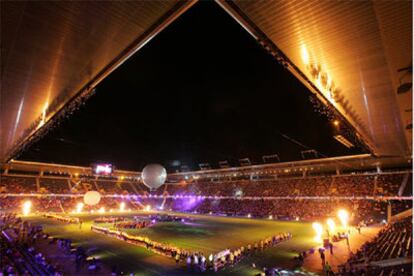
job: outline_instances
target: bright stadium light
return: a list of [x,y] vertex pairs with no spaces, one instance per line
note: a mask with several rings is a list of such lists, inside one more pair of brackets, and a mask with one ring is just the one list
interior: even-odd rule
[[334,233],[335,229],[335,223],[333,219],[331,218],[330,217],[327,221],[327,224],[331,233]]
[[121,202],[120,205],[119,210],[120,212],[124,212],[125,210],[125,202]]
[[105,213],[105,207],[101,207],[98,211],[100,213]]
[[337,214],[338,217],[341,222],[342,226],[345,228],[347,227],[349,219],[349,214],[346,210],[342,209],[340,209]]
[[316,241],[320,242],[322,237],[323,229],[323,228],[322,224],[318,223],[319,222],[314,222],[312,225],[312,227],[314,230],[316,234],[315,239]]
[[25,216],[29,215],[31,210],[32,203],[29,199],[28,201],[25,201],[22,206],[22,214]]
[[76,209],[76,213],[81,213],[83,209],[84,205],[83,203],[79,202],[77,205]]

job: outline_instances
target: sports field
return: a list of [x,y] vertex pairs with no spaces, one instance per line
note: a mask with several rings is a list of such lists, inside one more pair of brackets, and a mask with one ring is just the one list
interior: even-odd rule
[[[161,222],[150,227],[138,230],[126,230],[130,233],[148,237],[153,240],[169,244],[192,251],[200,251],[205,254],[216,253],[227,248],[237,248],[260,240],[269,236],[284,232],[292,232],[293,238],[249,257],[245,257],[242,261],[233,267],[227,267],[219,272],[221,274],[244,275],[255,275],[260,271],[251,267],[254,262],[257,268],[268,267],[279,267],[294,270],[294,263],[292,259],[297,253],[317,246],[313,238],[314,234],[310,223],[277,221],[262,219],[237,218],[196,215],[189,215],[195,220],[183,223],[177,222]],[[190,274],[183,264],[177,266],[172,259],[151,252],[144,248],[94,232],[90,231],[93,219],[103,215],[82,215],[83,225],[81,230],[77,224],[68,224],[36,216],[28,218],[29,221],[43,225],[45,232],[53,236],[72,239],[74,246],[81,246],[90,249],[92,255],[98,258],[110,268],[116,264],[124,273],[133,273],[137,275],[181,275]],[[136,212],[127,214],[132,216],[143,213]]]

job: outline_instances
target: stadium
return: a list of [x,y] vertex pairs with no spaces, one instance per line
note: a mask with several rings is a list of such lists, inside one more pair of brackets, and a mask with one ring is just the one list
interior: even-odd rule
[[326,0],[198,1],[1,1],[1,42],[0,141],[0,275],[412,275],[412,201],[412,1],[330,1]]

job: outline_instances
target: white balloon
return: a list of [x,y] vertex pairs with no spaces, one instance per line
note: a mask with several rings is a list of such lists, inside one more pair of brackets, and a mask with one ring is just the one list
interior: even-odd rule
[[165,168],[162,166],[158,164],[150,164],[146,166],[145,166],[142,172],[142,178],[145,185],[151,189],[149,190],[155,190],[164,184],[167,177],[167,173]]
[[99,203],[101,198],[101,196],[99,192],[95,191],[88,191],[84,196],[84,200],[85,204],[90,205],[95,205]]

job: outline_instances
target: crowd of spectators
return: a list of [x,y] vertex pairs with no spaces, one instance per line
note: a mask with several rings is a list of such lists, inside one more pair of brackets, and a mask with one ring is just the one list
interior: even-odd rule
[[223,199],[221,200],[204,200],[201,204],[196,206],[191,210],[200,213],[209,213],[226,215],[231,216],[248,216],[262,218],[269,218],[284,220],[312,220],[336,216],[338,209],[345,209],[351,212],[355,221],[363,221],[367,223],[380,221],[386,218],[387,202],[367,200],[332,200],[326,199],[322,200],[300,199],[258,200]]
[[69,193],[70,191],[67,179],[47,178],[40,178],[39,181],[40,192],[43,193],[50,193],[54,194]]
[[[310,196],[314,197],[321,196],[347,196],[351,197],[362,196],[396,196],[405,174],[401,173],[393,174],[346,175],[310,177],[283,178],[271,180],[249,180],[227,181],[214,182],[210,181],[199,181],[188,184],[179,184],[169,185],[167,189],[168,194],[187,194],[202,195],[225,196],[256,196],[267,197],[276,196],[281,197]],[[159,190],[158,195],[164,191]]]
[[[385,174],[351,175],[317,176],[307,177],[283,178],[268,180],[239,180],[233,181],[229,180],[219,181],[193,181],[188,184],[183,183],[177,184],[169,184],[159,189],[154,193],[159,195],[164,194],[170,195],[181,194],[207,195],[218,196],[234,196],[238,194],[245,196],[260,196],[264,197],[275,196],[351,196],[396,196],[406,173],[387,173]],[[149,194],[148,188],[141,183],[134,183],[118,181],[96,180],[92,180],[83,181],[82,179],[71,181],[67,179],[51,178],[40,178],[39,187],[37,187],[35,177],[22,177],[2,176],[0,190],[3,193],[11,192],[16,193],[33,193],[40,192],[39,189],[47,193],[83,193],[89,190],[97,190],[104,194]]]
[[34,177],[16,177],[0,175],[0,191],[3,193],[35,193],[38,191]]
[[[142,184],[133,184],[129,182],[123,182],[96,180],[89,183],[78,181],[59,180],[47,178],[41,180],[40,184],[42,188],[57,194],[68,192],[70,186],[77,191],[73,196],[64,197],[52,196],[30,198],[37,211],[56,212],[74,212],[77,203],[82,201],[80,191],[98,189],[103,195],[114,194],[124,196],[132,195],[129,199],[119,198],[103,197],[97,206],[92,207],[84,206],[84,212],[103,207],[107,210],[118,210],[120,201],[128,200],[128,209],[142,209],[148,205],[154,208],[190,212],[222,214],[236,216],[269,217],[277,219],[291,219],[310,220],[333,216],[339,208],[344,208],[352,212],[355,220],[367,222],[386,219],[388,202],[382,200],[382,196],[396,196],[408,173],[387,173],[383,174],[344,175],[309,177],[283,178],[271,180],[205,181],[194,181],[189,184],[167,184],[152,193]],[[16,191],[32,193],[36,192],[36,186],[34,178],[26,177],[2,177],[3,196],[0,202],[0,210],[10,210],[15,211],[21,208],[22,199],[11,197],[5,194],[13,189]],[[391,204],[393,214],[412,208],[412,201],[402,200],[392,200]],[[190,195],[203,198],[194,204],[186,204],[190,200],[183,198],[171,198],[182,195]],[[158,198],[165,195],[169,198]],[[365,196],[372,197],[365,200]],[[284,197],[275,199],[270,197]],[[133,195],[139,195],[138,199]],[[311,200],[305,197],[313,197]]]

